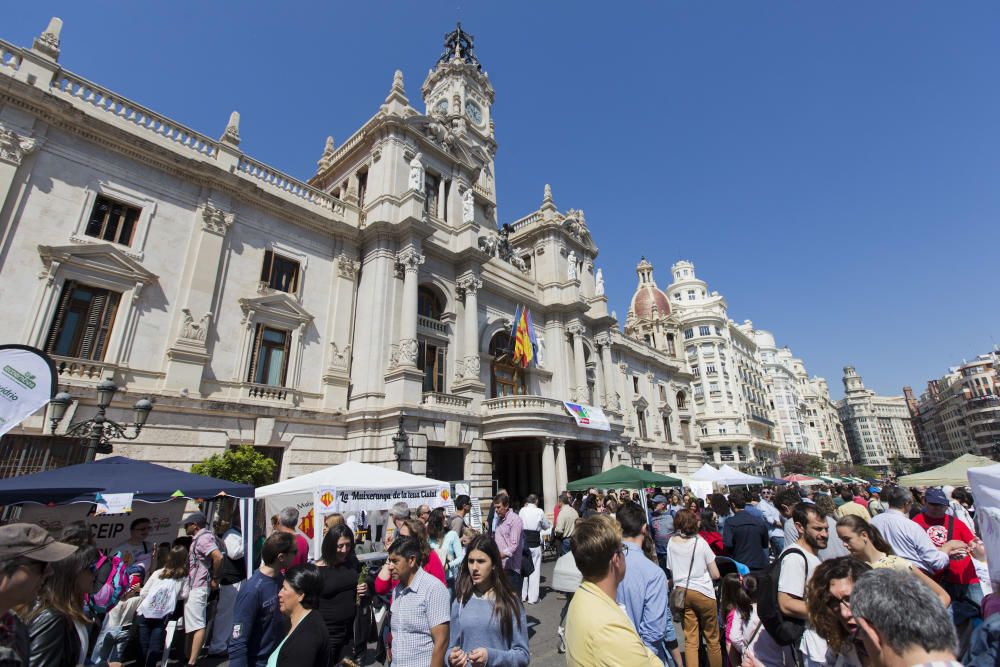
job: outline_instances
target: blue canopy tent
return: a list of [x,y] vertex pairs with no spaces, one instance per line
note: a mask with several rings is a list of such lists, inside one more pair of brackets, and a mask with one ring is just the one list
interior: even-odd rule
[[28,502],[43,503],[94,502],[95,494],[133,493],[135,501],[162,502],[177,497],[209,500],[220,495],[242,498],[253,498],[255,490],[252,486],[190,473],[147,462],[138,461],[118,456],[23,476],[0,480],[0,506]]

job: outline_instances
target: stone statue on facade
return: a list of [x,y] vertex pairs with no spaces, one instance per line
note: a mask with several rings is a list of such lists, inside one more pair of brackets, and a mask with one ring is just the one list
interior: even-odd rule
[[463,223],[473,223],[474,219],[475,205],[473,192],[471,188],[467,188],[462,196],[463,208],[463,212],[462,217]]
[[409,190],[414,190],[421,193],[424,191],[425,171],[421,159],[423,154],[418,152],[409,163],[409,177],[408,186]]
[[577,280],[578,275],[576,262],[577,262],[575,251],[571,250],[567,257],[567,279],[571,281]]
[[596,273],[595,282],[595,296],[603,296],[605,293],[605,285],[604,280],[603,273],[602,269],[598,268]]

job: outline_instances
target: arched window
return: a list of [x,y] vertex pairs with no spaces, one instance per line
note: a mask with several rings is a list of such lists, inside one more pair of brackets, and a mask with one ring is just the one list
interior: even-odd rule
[[492,359],[491,364],[491,397],[495,398],[499,397],[525,394],[525,383],[524,370],[512,362],[513,347],[511,337],[505,330],[494,335],[489,346],[489,353]]
[[679,391],[676,395],[676,401],[678,409],[686,409],[686,397],[683,391]]
[[442,314],[444,309],[443,301],[431,287],[421,286],[418,289],[418,315],[426,317],[435,320],[440,320]]

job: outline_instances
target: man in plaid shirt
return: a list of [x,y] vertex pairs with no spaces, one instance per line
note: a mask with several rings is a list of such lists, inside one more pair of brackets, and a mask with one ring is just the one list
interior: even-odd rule
[[388,561],[391,574],[398,583],[393,592],[391,608],[391,667],[445,667],[445,658],[449,636],[449,625],[451,614],[449,593],[445,585],[420,567],[422,553],[419,541],[415,537],[405,536],[397,539],[388,549]]

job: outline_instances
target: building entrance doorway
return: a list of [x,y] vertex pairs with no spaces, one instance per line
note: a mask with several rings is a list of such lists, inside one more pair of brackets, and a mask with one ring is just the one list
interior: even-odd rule
[[541,498],[543,494],[541,468],[542,445],[537,439],[505,439],[491,441],[490,446],[492,451],[493,471],[492,476],[496,481],[497,487],[506,489],[514,506],[519,507],[529,493],[535,493]]
[[600,473],[602,462],[602,454],[600,446],[596,446],[591,443],[575,441],[568,441],[566,447],[567,481],[571,482]]

